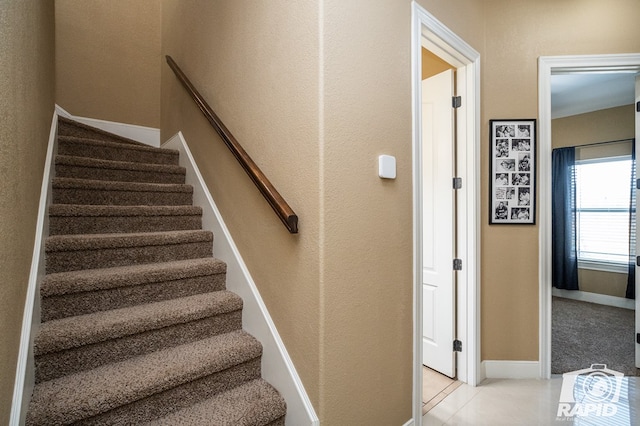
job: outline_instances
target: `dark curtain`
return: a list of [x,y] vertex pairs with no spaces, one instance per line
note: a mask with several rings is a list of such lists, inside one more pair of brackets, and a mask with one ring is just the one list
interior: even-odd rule
[[555,288],[570,290],[578,290],[578,266],[576,236],[576,205],[575,182],[575,147],[553,149],[552,155],[552,284]]
[[632,156],[631,175],[630,196],[629,219],[629,254],[628,275],[626,293],[626,298],[635,299],[635,292],[636,240],[636,179],[635,138],[632,142]]

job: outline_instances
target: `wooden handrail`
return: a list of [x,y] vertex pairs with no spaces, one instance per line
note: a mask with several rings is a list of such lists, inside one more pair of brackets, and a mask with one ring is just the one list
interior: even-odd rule
[[227,146],[281,220],[290,233],[298,233],[298,217],[287,203],[260,169],[218,117],[196,89],[171,56],[167,55],[166,60],[178,79],[209,122],[222,139]]

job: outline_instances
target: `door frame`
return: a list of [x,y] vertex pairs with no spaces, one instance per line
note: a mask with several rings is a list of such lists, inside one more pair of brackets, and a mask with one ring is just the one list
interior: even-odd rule
[[539,186],[539,320],[539,354],[540,378],[548,380],[551,376],[551,348],[552,268],[551,264],[552,250],[551,226],[552,222],[551,201],[551,154],[552,150],[551,135],[551,75],[558,72],[601,71],[623,71],[631,68],[636,69],[640,66],[640,54],[610,54],[606,55],[541,56],[538,60],[538,68],[539,144],[538,162],[539,168],[538,182]]
[[462,189],[458,190],[458,211],[456,220],[458,224],[457,251],[463,263],[463,270],[458,272],[458,280],[456,310],[458,339],[462,341],[464,351],[457,353],[458,379],[475,387],[481,379],[481,371],[479,362],[480,342],[480,197],[480,54],[413,0],[412,5],[412,112],[413,132],[412,136],[413,154],[413,233],[414,343],[413,418],[416,425],[422,425],[422,240],[421,218],[422,214],[421,161],[422,157],[421,100],[421,50],[423,46],[456,67],[464,69],[464,78],[457,82],[458,90],[465,106],[463,117],[457,121],[458,128],[457,165],[458,174],[463,180]]

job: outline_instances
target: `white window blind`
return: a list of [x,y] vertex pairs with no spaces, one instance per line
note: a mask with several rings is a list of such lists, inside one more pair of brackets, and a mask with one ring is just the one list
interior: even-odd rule
[[[631,156],[618,157],[590,160],[584,160],[576,162],[576,228],[578,235],[577,241],[578,247],[578,259],[582,267],[600,269],[618,268],[625,271],[629,260],[629,210],[632,173],[632,161]],[[631,233],[635,234],[635,222]]]

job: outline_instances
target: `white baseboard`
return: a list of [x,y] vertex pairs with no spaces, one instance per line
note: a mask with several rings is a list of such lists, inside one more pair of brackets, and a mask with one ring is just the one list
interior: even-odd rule
[[160,135],[160,129],[130,124],[121,123],[90,118],[75,116],[71,114],[56,104],[56,110],[59,115],[102,130],[124,137],[135,140],[154,147],[159,147],[161,142]]
[[223,219],[200,173],[182,134],[178,133],[161,146],[180,151],[180,165],[186,168],[186,183],[194,187],[193,203],[203,208],[203,229],[214,232],[214,252],[216,256],[227,263],[227,288],[241,296],[243,300],[243,328],[258,339],[263,344],[262,371],[263,378],[277,388],[287,402],[286,425],[316,426],[320,424],[319,420],[293,364],[262,299],[255,283],[237,248]]
[[33,341],[40,323],[40,285],[45,273],[45,239],[49,233],[49,218],[47,212],[51,199],[51,178],[54,173],[54,159],[57,147],[57,130],[58,116],[57,108],[53,115],[42,179],[41,190],[37,219],[33,253],[23,316],[20,344],[15,376],[13,397],[9,422],[10,426],[24,425],[27,410],[35,383],[35,372],[33,350]]
[[554,287],[552,290],[552,296],[593,303],[628,309],[635,310],[635,300],[607,295],[576,290],[570,290],[558,289]]
[[540,369],[538,361],[519,361],[497,360],[486,360],[482,362],[482,367],[483,377],[490,379],[492,378],[507,379],[535,379],[540,378]]
[[415,424],[415,423],[414,419],[410,419],[410,420],[406,422],[403,426],[414,426]]

